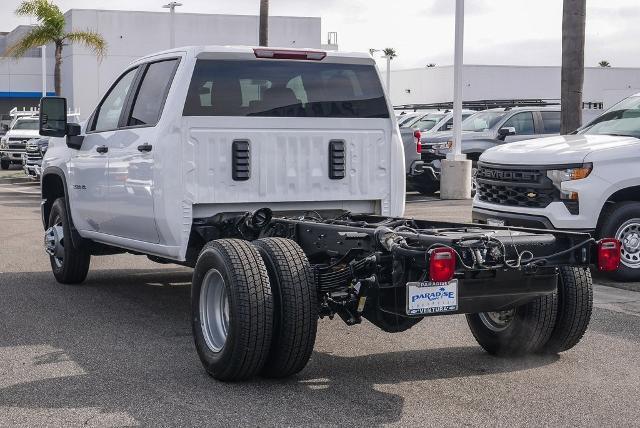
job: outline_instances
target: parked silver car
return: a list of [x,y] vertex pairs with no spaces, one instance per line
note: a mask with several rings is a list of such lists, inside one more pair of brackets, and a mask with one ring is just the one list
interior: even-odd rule
[[[520,107],[491,109],[478,112],[468,117],[462,124],[462,150],[474,163],[474,173],[477,160],[484,151],[492,147],[502,144],[547,136],[558,135],[560,130],[560,106],[555,107]],[[421,154],[426,174],[419,186],[414,186],[422,193],[428,194],[439,190],[440,170],[441,161],[451,149],[452,141],[452,131],[432,134],[428,133],[423,134],[421,141],[422,147]]]

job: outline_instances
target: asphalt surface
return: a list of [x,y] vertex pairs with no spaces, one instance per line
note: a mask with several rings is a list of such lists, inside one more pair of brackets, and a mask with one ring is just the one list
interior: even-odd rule
[[[204,374],[192,343],[189,319],[189,269],[154,264],[139,256],[128,255],[94,258],[88,280],[81,286],[65,286],[55,283],[43,249],[37,184],[11,183],[6,177],[14,172],[0,174],[0,426],[115,426],[344,425],[367,426],[380,424],[434,426],[638,426],[640,421],[640,293],[596,285],[594,315],[586,336],[577,347],[559,356],[504,359],[489,356],[475,343],[462,316],[428,318],[406,333],[385,334],[368,323],[348,328],[338,320],[321,320],[314,354],[306,369],[292,379],[277,381],[260,379],[234,384],[220,383]],[[469,216],[468,202],[446,203],[411,194],[406,215],[427,218],[437,216],[462,220]]]

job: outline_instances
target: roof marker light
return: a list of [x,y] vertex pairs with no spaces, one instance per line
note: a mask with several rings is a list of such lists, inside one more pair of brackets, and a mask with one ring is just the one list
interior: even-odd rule
[[323,51],[299,50],[278,49],[258,48],[254,48],[254,53],[256,58],[279,59],[304,60],[321,61],[328,55]]

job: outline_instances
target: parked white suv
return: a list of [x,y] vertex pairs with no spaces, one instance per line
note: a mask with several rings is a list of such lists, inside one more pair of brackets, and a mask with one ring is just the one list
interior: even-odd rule
[[622,241],[622,267],[610,275],[619,280],[640,280],[640,93],[620,102],[572,135],[537,139],[503,145],[487,150],[480,158],[477,175],[478,190],[473,205],[473,220],[478,223],[587,231],[599,237],[614,237]]

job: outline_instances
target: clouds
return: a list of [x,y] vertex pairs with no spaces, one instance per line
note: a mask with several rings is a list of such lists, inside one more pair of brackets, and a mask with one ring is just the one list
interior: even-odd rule
[[[328,31],[338,31],[340,49],[363,51],[373,48],[393,47],[399,52],[393,67],[423,67],[428,63],[449,64],[453,61],[454,11],[455,0],[271,0],[271,15],[322,16],[322,40]],[[495,64],[559,65],[561,60],[561,34],[562,0],[465,0],[465,59],[466,63]],[[615,66],[640,66],[640,17],[640,3],[636,0],[587,0],[587,22],[586,65],[596,65],[599,60],[606,58]],[[178,12],[210,13],[258,14],[259,0],[183,0]],[[108,8],[161,11],[161,0],[109,0]],[[9,30],[19,23],[29,23],[14,17],[12,13],[20,0],[2,0],[3,12],[0,16],[4,29]],[[72,8],[104,8],[104,0],[54,0],[65,10]]]

